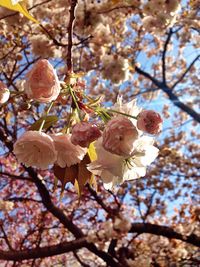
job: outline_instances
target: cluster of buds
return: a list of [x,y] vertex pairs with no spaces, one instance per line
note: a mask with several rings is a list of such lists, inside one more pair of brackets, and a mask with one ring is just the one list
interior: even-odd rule
[[[89,97],[89,102],[85,102],[83,90],[77,89],[77,83],[71,84],[67,84],[63,82],[59,82],[55,69],[47,60],[42,59],[34,64],[32,69],[28,72],[24,87],[24,92],[29,100],[36,101],[43,103],[51,103],[50,108],[59,95],[68,94],[71,98],[71,104],[72,112],[79,114],[74,121],[69,120],[67,123],[67,130],[64,128],[62,132],[54,133],[46,133],[42,132],[42,128],[45,122],[45,115],[38,130],[35,129],[27,131],[18,139],[14,145],[14,153],[19,161],[28,167],[31,166],[41,169],[48,169],[50,165],[55,164],[61,168],[69,167],[81,163],[88,152],[89,145],[94,142],[94,146],[96,154],[96,159],[87,164],[86,168],[90,172],[101,177],[106,188],[112,188],[114,185],[130,179],[138,178],[145,175],[146,166],[150,164],[156,157],[158,153],[158,149],[153,146],[153,138],[145,134],[155,135],[160,132],[162,125],[162,120],[160,116],[157,112],[150,110],[145,110],[141,111],[136,105],[135,101],[125,104],[122,103],[122,99],[118,99],[118,101],[113,108],[103,108],[97,100],[92,101]],[[95,122],[104,121],[103,127],[99,128],[93,120],[95,115]],[[85,112],[85,116],[80,115]],[[92,111],[92,117],[89,116]]]

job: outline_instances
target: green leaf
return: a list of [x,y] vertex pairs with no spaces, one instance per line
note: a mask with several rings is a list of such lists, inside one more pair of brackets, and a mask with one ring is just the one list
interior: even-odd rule
[[30,126],[29,130],[36,130],[36,131],[40,129],[41,124],[43,121],[44,119],[45,121],[45,122],[43,126],[43,129],[47,129],[57,122],[58,121],[58,117],[53,115],[48,115],[50,116],[44,116],[42,117],[33,124]]

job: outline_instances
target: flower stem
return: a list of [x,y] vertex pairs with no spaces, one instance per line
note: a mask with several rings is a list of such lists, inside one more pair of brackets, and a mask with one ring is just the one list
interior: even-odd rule
[[77,101],[76,96],[74,93],[74,92],[71,87],[72,86],[68,86],[69,91],[71,96],[72,96],[73,101],[76,107],[79,117],[80,121],[81,119],[80,109]]
[[119,114],[132,118],[137,120],[137,117],[135,116],[130,115],[116,110],[109,109],[108,112],[110,112]]
[[52,101],[49,106],[45,114],[44,118],[41,123],[39,130],[39,132],[42,132],[43,127],[45,123],[47,117],[54,103],[54,101]]

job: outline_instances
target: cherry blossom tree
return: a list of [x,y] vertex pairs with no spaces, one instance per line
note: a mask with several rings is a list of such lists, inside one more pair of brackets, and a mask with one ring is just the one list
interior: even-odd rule
[[200,55],[199,44],[199,12],[200,2],[196,0],[181,1],[177,0],[35,0],[1,0],[0,6],[0,193],[0,266],[140,266],[171,266],[200,266],[200,246],[199,171],[199,86],[198,71]]

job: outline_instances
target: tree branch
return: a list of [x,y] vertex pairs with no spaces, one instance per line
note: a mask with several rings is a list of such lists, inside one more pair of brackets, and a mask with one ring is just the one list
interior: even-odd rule
[[[84,237],[84,236],[81,230],[70,220],[67,217],[62,210],[55,206],[52,201],[50,195],[43,182],[41,178],[39,178],[37,174],[34,170],[34,169],[30,167],[28,168],[24,166],[24,168],[30,176],[38,189],[40,195],[42,199],[42,201],[47,210],[57,218],[75,237],[80,239]],[[94,244],[85,242],[85,247],[106,262],[108,266],[115,267],[124,267],[111,257],[111,255],[105,252],[98,249]],[[27,259],[23,257],[27,256],[29,260],[30,258],[29,253],[33,250],[28,250],[28,253],[22,254],[21,255],[18,251],[14,254],[10,254],[10,252],[6,252],[0,251],[0,259],[5,259],[5,260],[9,257],[13,257],[13,260],[19,260],[14,258],[20,255],[24,259]],[[3,132],[1,132],[1,127],[0,129],[0,140],[5,143],[8,149],[12,152],[13,146],[11,142],[6,142],[7,138]],[[49,256],[54,255],[52,251],[51,250],[49,251],[47,247],[44,253],[46,255],[49,253],[51,254]],[[38,253],[39,252],[33,251],[33,256],[37,258]]]
[[198,235],[193,234],[186,236],[179,233],[178,233],[171,228],[166,226],[164,226],[148,223],[133,223],[131,228],[130,232],[135,233],[141,234],[144,233],[148,233],[160,236],[162,236],[166,237],[170,239],[177,239],[191,244],[195,246],[200,247],[200,237],[196,236]]
[[37,188],[42,199],[42,201],[47,210],[55,216],[73,235],[77,238],[83,237],[83,234],[79,228],[75,225],[74,225],[72,221],[68,219],[61,209],[55,206],[52,201],[50,195],[43,182],[42,179],[40,179],[35,171],[31,168],[24,167],[25,169],[32,178]]
[[12,252],[13,250],[13,249],[11,245],[7,235],[5,231],[4,230],[3,225],[0,225],[0,228],[2,232],[6,243],[8,247]]
[[1,251],[0,249],[0,259],[3,260],[8,260],[19,261],[24,260],[41,258],[53,256],[58,255],[79,249],[85,247],[87,243],[84,237],[76,240],[68,242],[64,242],[56,245],[39,248],[30,249],[19,251]]
[[[81,230],[70,220],[67,217],[63,212],[63,211],[54,205],[52,201],[49,193],[42,181],[37,175],[33,169],[29,167],[29,168],[25,167],[26,170],[32,178],[36,185],[40,194],[43,203],[47,210],[55,216],[76,238],[83,238],[84,236]],[[118,263],[107,253],[98,249],[94,244],[90,243],[84,243],[86,248],[98,256],[105,261],[108,265],[108,266],[117,267],[123,267]]]
[[170,41],[171,37],[173,33],[172,29],[171,28],[168,34],[167,38],[165,42],[163,51],[162,56],[162,76],[163,82],[166,86],[166,58],[167,48]]
[[[6,178],[11,178],[13,180],[19,180],[27,182],[29,182],[33,183],[32,179],[28,177],[22,176],[18,175],[20,176],[12,174],[5,172],[0,172],[0,176],[6,176]],[[0,179],[3,178],[5,177],[0,177]]]
[[91,186],[88,183],[87,187],[89,191],[94,198],[97,203],[108,213],[115,214],[117,214],[119,211],[115,209],[115,210],[106,205],[100,197],[95,190],[93,190]]
[[183,111],[187,113],[189,115],[195,120],[200,123],[200,114],[193,110],[193,109],[186,105],[182,102],[179,99],[173,92],[171,88],[170,88],[162,82],[159,81],[153,77],[148,73],[144,71],[138,67],[136,65],[135,69],[138,74],[142,75],[146,78],[153,82],[153,84],[157,86],[159,88],[164,92],[166,93],[169,98],[173,103],[174,105],[178,107]]
[[[107,262],[109,266],[118,267],[122,264],[117,263],[111,256],[103,251],[98,250],[94,245],[87,242],[85,236],[78,239],[68,242],[63,242],[57,245],[39,248],[29,249],[21,251],[4,251],[0,250],[0,260],[9,260],[18,261],[30,259],[34,259],[48,257],[62,254],[68,252],[75,251],[82,248],[87,248],[94,253],[102,258]],[[170,239],[177,239],[186,242],[195,246],[200,247],[200,239],[197,235],[193,234],[186,236],[176,232],[170,227],[164,226],[148,223],[133,223],[130,232],[139,234],[148,233],[160,236],[163,236]]]
[[198,55],[190,64],[187,69],[183,72],[181,76],[174,84],[171,88],[174,89],[185,77],[195,63],[200,57],[200,55]]
[[73,38],[73,23],[75,18],[74,11],[75,13],[75,9],[77,2],[77,0],[71,0],[70,14],[69,22],[68,27],[68,41],[67,58],[67,68],[69,73],[72,72],[73,72],[72,54]]

